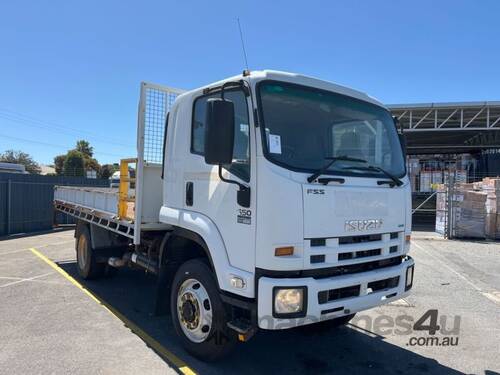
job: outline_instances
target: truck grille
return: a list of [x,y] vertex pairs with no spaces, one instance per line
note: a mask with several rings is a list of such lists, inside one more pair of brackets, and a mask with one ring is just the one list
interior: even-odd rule
[[338,255],[338,260],[346,260],[350,259],[367,257],[376,256],[381,254],[381,249],[374,249],[372,250],[368,250],[352,252],[340,253]]
[[383,268],[390,267],[401,264],[402,260],[401,256],[391,258],[356,264],[333,267],[318,269],[314,269],[304,270],[299,273],[301,277],[312,277],[318,279],[351,274],[365,272]]
[[402,254],[404,247],[404,232],[390,232],[385,233],[351,236],[345,236],[333,238],[313,238],[305,240],[304,249],[304,255],[308,263],[310,268],[320,268],[341,265],[348,265],[361,263],[379,259],[385,259],[398,254]]
[[[358,297],[361,291],[361,285],[354,285],[335,289],[326,290],[318,292],[318,303],[322,304],[347,298]],[[384,290],[395,288],[399,285],[399,276],[389,278],[370,282],[367,286],[366,294],[369,294]]]
[[398,286],[399,282],[399,276],[398,276],[390,278],[376,281],[375,281],[368,283],[367,287],[371,290],[372,293],[375,292],[386,289],[394,288]]
[[322,291],[318,293],[318,300],[319,304],[323,304],[329,302],[341,299],[355,297],[359,296],[360,290],[360,285],[351,286],[347,287]]
[[339,245],[351,244],[356,243],[362,243],[376,241],[380,241],[382,238],[382,234],[374,234],[372,235],[351,236],[341,237],[338,238],[339,242]]

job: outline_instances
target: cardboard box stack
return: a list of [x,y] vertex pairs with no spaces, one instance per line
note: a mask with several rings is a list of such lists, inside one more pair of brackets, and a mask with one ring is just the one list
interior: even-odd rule
[[463,199],[459,208],[455,208],[454,216],[454,236],[460,238],[485,238],[485,230],[486,204],[487,194],[479,191],[471,191],[469,190],[464,192]]
[[491,239],[500,239],[500,178],[484,178],[482,182],[481,190],[487,194],[486,207],[486,225],[485,229],[486,233],[486,238]]
[[[453,237],[461,238],[500,239],[500,178],[484,178],[482,181],[473,183],[456,183],[455,190],[452,201],[454,209],[453,215],[454,227]],[[448,207],[447,202],[446,185],[439,185],[436,206],[436,231],[440,233],[444,233]]]

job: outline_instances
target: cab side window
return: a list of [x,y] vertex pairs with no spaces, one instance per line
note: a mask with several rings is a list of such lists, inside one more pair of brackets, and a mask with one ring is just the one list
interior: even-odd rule
[[[223,167],[235,175],[245,181],[250,181],[250,146],[249,119],[247,101],[244,92],[238,89],[236,90],[226,90],[224,94],[225,99],[232,101],[234,105],[235,113],[235,136],[234,143],[233,160],[230,165],[226,165]],[[220,93],[215,93],[197,98],[194,103],[191,136],[191,152],[200,155],[204,156],[204,144],[206,105],[208,98],[220,97]]]

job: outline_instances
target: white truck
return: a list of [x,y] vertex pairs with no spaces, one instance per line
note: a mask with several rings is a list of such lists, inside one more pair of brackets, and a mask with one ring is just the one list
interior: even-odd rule
[[[395,120],[383,105],[368,95],[339,85],[296,74],[273,71],[246,71],[239,75],[187,92],[142,82],[138,118],[137,157],[121,161],[120,189],[87,188],[58,186],[55,191],[55,208],[78,218],[75,234],[78,273],[84,278],[104,276],[121,267],[137,267],[158,276],[156,306],[159,313],[170,311],[175,330],[187,351],[204,360],[215,360],[226,354],[237,341],[247,341],[257,329],[274,330],[309,324],[337,325],[346,323],[358,312],[405,297],[412,287],[414,263],[410,255],[411,193],[405,165],[405,148]],[[129,164],[135,164],[136,177],[129,177]]]

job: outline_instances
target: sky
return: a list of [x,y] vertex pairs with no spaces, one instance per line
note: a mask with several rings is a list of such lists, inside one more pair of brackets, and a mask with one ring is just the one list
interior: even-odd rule
[[500,29],[498,25],[500,0],[341,1],[185,0],[181,1],[75,0],[16,0],[0,4],[0,153],[9,148],[30,153],[40,163],[51,164],[54,156],[73,148],[77,138],[90,141],[99,163],[110,163],[135,154],[137,108],[140,82],[146,81],[184,89],[191,89],[240,73],[245,67],[236,18],[240,19],[250,70],[271,69],[289,71],[332,81],[366,92],[386,104],[405,103],[500,100]]

